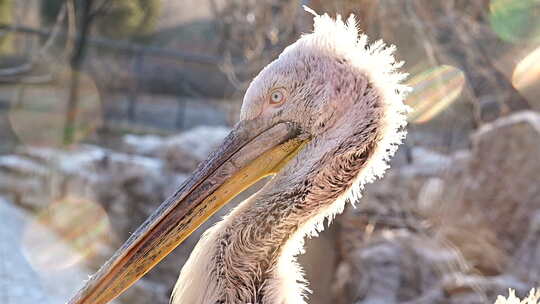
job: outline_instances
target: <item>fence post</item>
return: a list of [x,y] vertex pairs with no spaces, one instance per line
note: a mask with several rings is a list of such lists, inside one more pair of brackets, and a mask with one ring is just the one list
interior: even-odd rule
[[81,7],[79,32],[70,61],[70,75],[69,93],[66,110],[63,137],[63,143],[67,146],[73,143],[75,136],[75,125],[78,108],[80,79],[80,73],[85,55],[88,36],[93,19],[91,12],[93,6],[93,0],[86,0]]
[[177,129],[183,129],[184,125],[185,112],[186,104],[185,98],[179,96],[177,100],[178,100],[177,112],[175,125]]
[[140,51],[138,51],[133,54],[132,64],[134,76],[133,78],[131,87],[129,91],[127,115],[130,122],[134,122],[136,118],[136,109],[138,100],[139,88],[139,84],[137,79],[138,75],[142,72],[142,66],[144,59],[144,54]]

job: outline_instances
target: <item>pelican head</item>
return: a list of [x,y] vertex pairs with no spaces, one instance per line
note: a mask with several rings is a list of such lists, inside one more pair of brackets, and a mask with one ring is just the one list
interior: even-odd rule
[[323,221],[342,211],[347,201],[356,201],[364,185],[383,174],[391,157],[404,136],[406,106],[402,102],[408,88],[400,83],[406,75],[396,72],[401,65],[391,56],[394,49],[379,41],[369,46],[366,35],[359,35],[352,15],[345,23],[339,16],[335,19],[314,13],[314,32],[302,36],[254,78],[244,97],[240,120],[222,144],[171,197],[157,209],[69,303],[103,304],[108,302],[126,289],[162,259],[213,213],[250,185],[269,174],[274,176],[260,191],[242,203],[220,222],[205,233],[182,270],[172,296],[172,303],[248,303],[271,304],[304,303],[305,283],[294,256],[302,250],[304,237],[312,235],[323,229]]

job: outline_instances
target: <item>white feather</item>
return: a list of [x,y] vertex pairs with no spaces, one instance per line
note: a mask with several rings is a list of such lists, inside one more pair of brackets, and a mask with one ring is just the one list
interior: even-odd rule
[[[272,279],[265,288],[265,298],[270,299],[271,304],[305,303],[304,296],[309,290],[301,269],[296,260],[296,256],[303,251],[305,237],[317,236],[324,228],[325,218],[329,223],[344,209],[346,201],[355,202],[360,198],[364,185],[380,178],[389,167],[388,162],[405,136],[406,114],[410,109],[402,102],[410,89],[400,82],[408,75],[395,71],[404,64],[397,62],[392,54],[395,50],[394,46],[387,47],[381,40],[369,45],[367,36],[358,34],[355,18],[351,15],[345,23],[339,15],[334,20],[326,14],[320,15],[305,6],[306,11],[314,15],[314,32],[304,35],[295,43],[286,48],[280,57],[294,56],[296,52],[323,52],[346,59],[355,67],[366,74],[375,88],[380,92],[384,108],[382,127],[382,136],[366,166],[358,175],[351,186],[332,204],[325,208],[322,212],[303,224],[293,236],[284,246]],[[250,207],[254,203],[249,199],[242,203],[222,221],[205,233],[182,270],[179,280],[173,292],[172,303],[216,303],[220,288],[211,274],[212,258],[217,237],[220,233],[236,215]]]

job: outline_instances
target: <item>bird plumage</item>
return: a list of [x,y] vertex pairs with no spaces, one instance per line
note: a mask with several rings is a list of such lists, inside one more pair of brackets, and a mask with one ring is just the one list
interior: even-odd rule
[[[380,177],[388,167],[387,163],[405,136],[406,110],[403,100],[408,88],[401,83],[405,75],[396,71],[401,65],[392,55],[394,49],[379,41],[369,46],[366,35],[359,35],[353,16],[345,22],[338,16],[335,20],[327,15],[318,15],[314,13],[314,32],[303,36],[289,47],[254,79],[245,96],[240,120],[252,120],[261,117],[277,122],[290,120],[312,138],[305,148],[257,193],[242,203],[221,221],[205,233],[182,270],[171,299],[172,303],[244,303],[277,304],[304,303],[304,296],[307,286],[295,257],[302,250],[305,237],[315,235],[324,228],[325,219],[332,220],[334,216],[342,211],[346,202],[355,202],[359,197],[364,185]],[[268,103],[268,95],[274,88],[283,88],[287,99],[283,106],[275,107]]]

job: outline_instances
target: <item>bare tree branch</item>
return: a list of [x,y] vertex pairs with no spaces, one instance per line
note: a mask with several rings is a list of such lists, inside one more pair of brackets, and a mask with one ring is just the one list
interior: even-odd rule
[[509,79],[498,69],[483,44],[491,45],[496,43],[497,37],[486,24],[486,1],[464,2],[447,1],[443,3],[435,3],[423,0],[408,0],[414,8],[416,14],[412,17],[424,24],[424,36],[435,48],[435,54],[441,59],[438,61],[449,61],[459,67],[464,73],[471,90],[477,114],[477,119],[480,123],[493,120],[506,113],[530,108],[529,104],[513,86]]
[[[241,91],[245,90],[252,76],[281,52],[283,48],[293,40],[298,34],[296,10],[300,7],[298,1],[286,0],[273,0],[261,2],[256,2],[244,0],[228,0],[220,7],[217,1],[211,1],[211,8],[220,38],[219,49],[223,50],[225,60],[220,64],[220,68],[234,86]],[[240,62],[231,59],[236,57],[243,58]]]
[[[26,79],[28,73],[31,72],[35,64],[44,57],[47,57],[47,52],[57,37],[66,14],[66,4],[64,3],[59,11],[52,29],[45,42],[38,50],[31,55],[29,60],[21,65],[20,66],[0,69],[0,77],[3,77],[2,81],[11,82],[9,81],[28,83],[28,82],[37,83],[44,81],[49,81],[52,79],[52,75],[30,76],[32,78]],[[15,13],[18,17],[14,19],[14,24],[12,28],[5,30],[8,32],[18,32],[21,25],[18,20],[23,20],[26,10],[23,8],[23,12]]]
[[[209,65],[219,65],[224,59],[220,57],[191,53],[178,51],[149,46],[145,46],[129,42],[118,41],[110,39],[94,37],[89,37],[88,42],[90,46],[95,47],[107,48],[122,52],[135,53],[141,52],[143,55],[170,58],[186,62],[188,62]],[[44,30],[23,26],[15,27],[9,24],[0,24],[0,30],[12,30],[18,32],[48,37],[52,32],[48,30]],[[56,37],[63,37],[73,41],[79,35],[70,35],[63,31],[59,31]],[[233,62],[236,64],[240,63],[240,60],[233,58]]]

